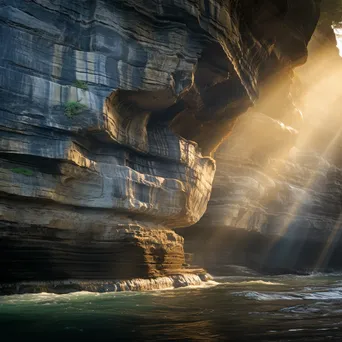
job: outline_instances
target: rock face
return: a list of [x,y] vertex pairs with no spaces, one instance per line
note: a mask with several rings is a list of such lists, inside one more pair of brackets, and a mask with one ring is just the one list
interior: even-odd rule
[[210,271],[224,273],[226,264],[239,264],[263,271],[278,272],[311,268],[342,267],[339,255],[342,242],[340,234],[342,205],[342,170],[321,157],[317,152],[304,152],[292,147],[298,132],[260,113],[251,112],[241,116],[227,142],[221,145],[216,155],[217,170],[211,198],[207,212],[198,224],[179,233],[185,237],[187,251],[196,255],[194,261]]
[[[180,233],[185,237],[187,251],[195,254],[194,261],[214,272],[223,273],[227,272],[229,263],[248,266],[258,270],[277,272],[311,269],[341,269],[342,265],[340,254],[342,246],[341,230],[342,222],[342,167],[340,154],[342,143],[340,110],[342,101],[339,84],[342,76],[342,61],[336,48],[336,37],[332,40],[325,36],[334,32],[322,29],[327,18],[323,16],[309,46],[310,57],[307,63],[296,71],[300,87],[297,101],[304,113],[304,121],[297,126],[298,130],[284,124],[288,116],[284,116],[281,121],[252,110],[240,117],[230,136],[216,153],[217,170],[211,198],[205,215],[198,224]],[[208,241],[204,246],[200,241]]]
[[[0,220],[2,281],[58,279],[121,279],[167,275],[179,272],[184,262],[183,239],[168,229],[188,226],[197,222],[206,210],[215,170],[215,163],[209,155],[232,129],[236,117],[250,107],[257,97],[266,93],[269,76],[278,72],[290,85],[293,66],[306,62],[307,45],[318,19],[318,1],[253,1],[182,1],[46,0],[24,1],[5,0],[0,2],[0,31],[2,46],[0,54],[0,118],[1,141]],[[291,107],[291,100],[284,96],[284,110]],[[287,84],[282,93],[288,95]]]

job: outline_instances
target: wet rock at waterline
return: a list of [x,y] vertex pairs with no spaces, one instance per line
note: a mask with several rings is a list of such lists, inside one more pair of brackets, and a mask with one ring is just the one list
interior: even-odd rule
[[[293,110],[287,90],[292,81],[292,68],[305,62],[307,55],[306,47],[316,24],[319,13],[317,2],[279,1],[276,5],[269,1],[256,2],[244,1],[169,1],[157,3],[153,1],[54,1],[50,0],[20,1],[5,0],[0,3],[0,31],[2,46],[0,54],[0,131],[1,177],[0,185],[1,253],[2,281],[37,279],[82,279],[127,278],[169,275],[184,264],[183,240],[168,229],[188,226],[197,222],[206,210],[216,165],[209,155],[232,129],[236,117],[245,111],[259,96],[263,98],[268,91],[267,81],[274,73],[284,80],[281,109],[277,111],[281,118]],[[297,15],[300,11],[306,13],[305,18]]]
[[94,292],[99,293],[137,291],[152,291],[179,288],[190,286],[199,286],[217,284],[216,282],[212,281],[212,277],[203,270],[194,270],[199,273],[184,273],[161,277],[145,279],[134,278],[127,280],[80,280],[71,279],[58,281],[21,282],[0,284],[0,295],[7,295],[27,293],[42,293],[40,292],[59,294],[63,294],[80,291]]

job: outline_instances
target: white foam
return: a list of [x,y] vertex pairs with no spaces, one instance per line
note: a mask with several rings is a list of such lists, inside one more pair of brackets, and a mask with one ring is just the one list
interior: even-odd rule
[[214,287],[220,285],[222,285],[223,284],[218,282],[211,280],[208,281],[200,283],[202,284],[184,286],[182,287],[174,287],[164,288],[159,290],[147,291],[150,292],[151,294],[158,295],[166,291],[185,291],[191,289],[200,289]]
[[275,286],[286,285],[282,283],[268,281],[260,280],[251,280],[249,281],[233,282],[229,282],[225,284],[234,285],[260,285]]
[[318,300],[322,301],[333,300],[342,300],[342,287],[337,287],[339,288],[334,288],[328,291],[318,291],[310,293],[304,292],[297,292],[293,294],[287,292],[281,293],[283,292],[271,292],[269,293],[253,291],[245,291],[233,293],[235,295],[243,296],[251,299],[263,301],[282,300]]
[[306,329],[290,329],[287,331],[292,332],[303,331]]
[[[223,284],[212,280],[202,281],[199,276],[185,274],[174,278],[168,277],[144,280],[146,279],[136,279],[129,281],[124,281],[120,282],[121,291],[96,292],[84,291],[77,291],[64,294],[49,293],[43,292],[4,296],[0,296],[0,307],[4,304],[37,304],[41,305],[58,304],[78,300],[83,301],[98,296],[114,297],[119,296],[137,296],[146,292],[158,294],[169,290],[181,290],[207,288]],[[135,284],[150,285],[145,287],[141,286],[142,290],[139,291],[137,285]]]
[[292,313],[305,314],[312,313],[316,313],[321,311],[321,309],[320,308],[310,307],[298,305],[296,306],[295,306],[284,308],[280,310],[281,312]]
[[23,303],[21,304],[30,303],[43,304],[47,305],[48,304],[57,303],[60,301],[64,302],[69,301],[73,301],[76,299],[82,299],[86,297],[93,296],[97,296],[100,294],[95,292],[81,291],[73,292],[65,294],[59,294],[42,292],[40,293],[26,294],[3,296],[0,297],[0,304],[16,304]]
[[342,299],[342,292],[338,290],[335,289],[331,291],[317,292],[316,292],[309,294],[307,294],[303,295],[303,299],[310,300],[333,300]]
[[262,293],[254,291],[250,291],[248,292],[245,291],[241,292],[237,292],[232,294],[239,296],[243,296],[247,298],[261,301],[265,301],[284,300],[301,300],[302,298],[284,293]]

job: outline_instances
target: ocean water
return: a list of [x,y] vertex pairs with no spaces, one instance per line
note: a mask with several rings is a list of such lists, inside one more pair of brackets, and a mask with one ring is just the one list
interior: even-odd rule
[[98,293],[80,292],[61,295],[43,293],[6,296],[0,297],[0,341],[188,341],[342,341],[342,274],[313,274],[308,276],[242,276],[220,277],[202,286],[146,292]]

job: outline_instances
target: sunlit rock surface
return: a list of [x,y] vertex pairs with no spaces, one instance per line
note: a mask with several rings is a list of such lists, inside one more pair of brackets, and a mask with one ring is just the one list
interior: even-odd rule
[[246,265],[254,269],[270,272],[288,272],[336,269],[342,269],[340,254],[342,247],[341,231],[342,195],[342,168],[341,149],[342,145],[341,112],[342,98],[341,94],[342,62],[336,45],[340,39],[337,22],[342,20],[341,1],[322,1],[320,20],[308,47],[309,54],[307,63],[294,71],[295,75],[288,94],[301,111],[302,121],[295,111],[280,111],[270,104],[282,103],[278,89],[282,87],[281,77],[276,77],[276,81],[271,83],[271,89],[268,93],[269,97],[262,97],[261,103],[248,113],[240,117],[227,141],[219,148],[215,156],[217,160],[217,171],[211,198],[206,214],[195,226],[179,231],[186,241],[185,250],[194,254],[193,261],[216,273],[229,274],[229,264]]
[[2,45],[0,53],[0,146],[1,168],[0,186],[1,250],[1,281],[36,279],[64,279],[72,277],[83,279],[148,277],[172,274],[184,264],[183,239],[167,229],[195,224],[207,209],[216,164],[209,156],[232,129],[235,119],[256,101],[260,89],[267,89],[267,78],[275,73],[286,80],[282,93],[283,109],[291,107],[291,101],[287,96],[293,66],[304,63],[307,57],[307,45],[316,24],[319,12],[317,1],[278,1],[276,5],[269,1],[177,1],[49,0],[22,1],[6,0],[0,2],[0,37]]
[[224,273],[226,265],[235,264],[246,265],[258,270],[272,272],[284,272],[309,269],[341,268],[340,252],[342,245],[341,233],[342,191],[342,169],[330,163],[317,152],[301,151],[294,146],[298,132],[260,113],[251,112],[240,117],[231,135],[216,153],[217,169],[211,198],[206,214],[196,225],[180,232],[185,238],[187,251],[194,254],[194,262],[206,267],[211,271]]
[[298,132],[260,113],[249,113],[240,117],[235,129],[227,141],[219,149],[216,155],[217,165],[217,171],[208,212],[202,220],[203,225],[207,221],[215,225],[244,228],[267,234],[283,235],[282,229],[296,230],[295,235],[307,234],[305,227],[311,225],[321,227],[324,234],[328,231],[321,225],[339,216],[340,208],[340,169],[332,165],[317,153],[302,152],[294,147],[296,136]]

